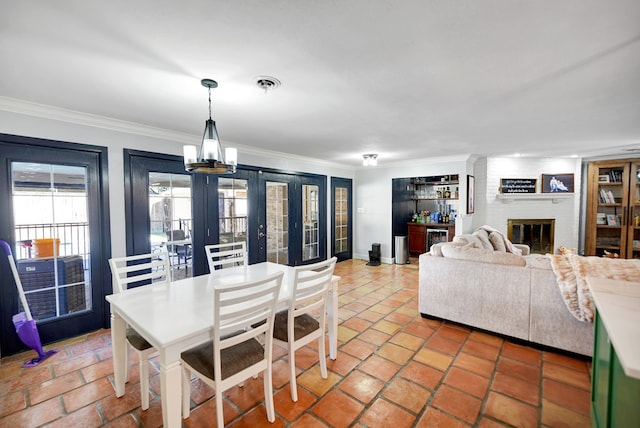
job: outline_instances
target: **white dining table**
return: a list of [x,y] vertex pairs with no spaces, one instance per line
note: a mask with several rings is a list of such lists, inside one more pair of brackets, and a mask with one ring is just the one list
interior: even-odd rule
[[[158,350],[159,355],[163,425],[170,428],[181,426],[181,371],[180,356],[181,352],[196,345],[212,339],[212,327],[214,316],[214,289],[219,286],[230,285],[261,278],[276,272],[284,272],[279,301],[280,308],[284,308],[291,299],[295,268],[268,262],[217,270],[210,274],[187,278],[165,284],[153,284],[106,296],[111,308],[111,328],[115,392],[117,397],[123,396],[125,392],[126,363],[127,359],[126,326],[131,326]],[[337,359],[338,310],[338,276],[333,276],[327,306],[330,359]]]

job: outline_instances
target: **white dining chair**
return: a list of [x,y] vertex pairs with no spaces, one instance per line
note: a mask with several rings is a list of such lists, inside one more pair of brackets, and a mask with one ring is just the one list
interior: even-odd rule
[[[231,286],[222,286],[214,290],[214,312],[212,340],[185,351],[180,355],[183,369],[182,380],[182,392],[183,419],[188,418],[190,413],[191,373],[193,373],[209,386],[215,389],[217,421],[218,427],[224,427],[222,392],[251,377],[256,377],[260,373],[264,373],[264,391],[268,422],[275,422],[275,413],[273,399],[272,364],[273,323],[283,276],[283,271],[259,279]],[[259,339],[264,337],[264,345]]]
[[224,243],[220,244],[206,245],[205,250],[210,272],[214,272],[215,268],[220,268],[236,266],[242,266],[248,264],[248,257],[245,240],[240,242]]
[[334,270],[337,259],[334,257],[325,261],[308,265],[296,267],[292,295],[288,309],[278,312],[275,317],[274,334],[274,342],[287,347],[289,357],[291,395],[294,402],[298,401],[296,376],[295,351],[318,338],[318,352],[322,378],[327,378],[325,343],[326,319],[326,304]]
[[[170,274],[169,254],[166,250],[153,253],[110,259],[109,263],[114,281],[114,293],[118,293],[133,287],[151,284],[170,283]],[[141,406],[143,410],[149,409],[149,359],[157,350],[150,344],[136,331],[132,327],[127,327],[126,338],[132,349],[138,354],[141,398]],[[129,380],[129,370],[127,369],[125,380]],[[127,356],[126,367],[128,367],[128,354]]]

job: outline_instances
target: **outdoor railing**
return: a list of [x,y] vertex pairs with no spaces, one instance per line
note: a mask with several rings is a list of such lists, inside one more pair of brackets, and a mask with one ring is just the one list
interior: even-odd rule
[[37,239],[48,238],[55,238],[60,239],[59,256],[75,255],[79,255],[86,259],[90,253],[89,226],[88,222],[77,222],[73,223],[28,224],[15,226],[15,251],[16,259],[35,258],[35,250],[32,242]]

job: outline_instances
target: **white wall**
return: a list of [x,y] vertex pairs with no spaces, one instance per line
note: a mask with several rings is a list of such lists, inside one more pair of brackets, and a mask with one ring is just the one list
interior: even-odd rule
[[456,223],[456,233],[461,233],[465,226],[471,220],[465,215],[466,209],[466,191],[467,157],[424,160],[406,165],[390,167],[384,167],[384,159],[379,159],[379,166],[363,168],[356,170],[354,184],[354,232],[353,257],[368,260],[368,253],[373,243],[381,243],[382,262],[393,263],[391,256],[392,237],[392,178],[406,178],[437,175],[458,174],[461,179],[458,211],[461,215]]
[[[194,134],[192,142],[188,140],[191,136],[150,129],[143,130],[157,137],[153,137],[132,133],[141,128],[132,124],[130,132],[124,132],[129,129],[127,124],[95,118],[97,126],[69,122],[63,119],[67,115],[85,122],[90,122],[91,118],[80,115],[57,111],[52,111],[51,119],[2,110],[0,102],[0,133],[101,146],[108,147],[109,192],[112,256],[119,257],[126,255],[124,193],[124,178],[123,149],[131,149],[176,155],[182,155],[182,146],[187,143],[198,144],[199,137]],[[222,140],[225,145],[238,147],[238,156],[240,164],[325,175],[329,177],[327,184],[330,190],[330,176],[353,178],[353,170],[324,162],[279,154],[262,153]],[[330,228],[328,229],[327,252],[330,253]],[[326,212],[329,214],[330,202]]]
[[[562,245],[572,248],[578,248],[579,239],[580,206],[581,186],[581,160],[574,158],[555,159],[551,158],[511,158],[486,158],[478,160],[475,165],[477,193],[477,215],[474,219],[474,228],[487,224],[506,234],[507,230],[507,220],[511,218],[525,219],[532,218],[548,218],[555,219],[555,232],[554,243],[555,249]],[[574,192],[573,197],[559,200],[556,204],[549,200],[518,200],[507,203],[498,200],[500,182],[500,178],[537,178],[537,193],[541,193],[541,176],[543,174],[559,174],[574,173]]]
[[[579,228],[580,161],[576,159],[486,158],[463,157],[419,160],[399,166],[385,167],[382,157],[378,167],[360,168],[356,170],[314,160],[274,153],[262,152],[226,141],[226,145],[239,147],[239,163],[278,169],[327,175],[329,190],[332,176],[353,179],[353,198],[354,228],[353,257],[366,260],[372,243],[380,243],[383,262],[391,263],[392,227],[391,199],[392,179],[434,175],[458,174],[460,178],[459,218],[456,224],[456,233],[467,233],[484,224],[489,224],[506,233],[507,218],[556,218],[556,246],[578,247]],[[108,147],[109,165],[110,218],[112,236],[112,256],[125,256],[125,233],[123,148],[178,155],[182,155],[182,144],[197,142],[200,137],[150,129],[144,130],[155,137],[136,134],[137,125],[116,122],[110,127],[110,122],[96,119],[92,126],[87,118],[80,115],[68,115],[75,121],[78,117],[88,123],[82,125],[65,120],[66,113],[57,113],[46,118],[3,110],[0,102],[0,133],[10,134],[103,146]],[[575,198],[554,204],[548,201],[522,201],[506,204],[496,200],[500,178],[540,178],[541,173],[566,173],[575,172]],[[466,215],[466,177],[469,173],[476,178],[476,214]],[[329,226],[327,241],[329,254],[331,231]],[[329,203],[327,209],[328,218],[332,219]]]
[[[382,262],[391,263],[392,229],[391,207],[392,203],[392,179],[432,175],[460,174],[460,192],[458,210],[461,215],[456,223],[456,234],[469,233],[486,223],[506,234],[508,218],[555,218],[555,246],[578,247],[579,235],[581,180],[581,161],[577,159],[527,158],[476,158],[471,156],[467,158],[423,160],[415,164],[391,167],[362,168],[356,171],[354,183],[354,258],[367,260],[372,243],[381,243]],[[517,201],[508,204],[497,200],[501,178],[536,178],[540,194],[541,174],[574,173],[574,195],[555,204],[551,201]],[[475,176],[475,213],[466,215],[467,186],[466,175]]]

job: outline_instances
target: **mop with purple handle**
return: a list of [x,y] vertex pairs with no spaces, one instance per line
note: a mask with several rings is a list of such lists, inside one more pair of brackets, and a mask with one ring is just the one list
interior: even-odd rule
[[14,315],[12,319],[18,335],[22,342],[29,347],[37,352],[38,356],[24,363],[22,367],[32,367],[37,365],[51,356],[58,352],[58,350],[50,350],[45,352],[43,349],[35,320],[33,320],[16,266],[12,254],[10,246],[6,241],[0,240],[0,244],[4,249],[8,256],[9,264],[11,268],[18,291],[19,295],[24,311]]

